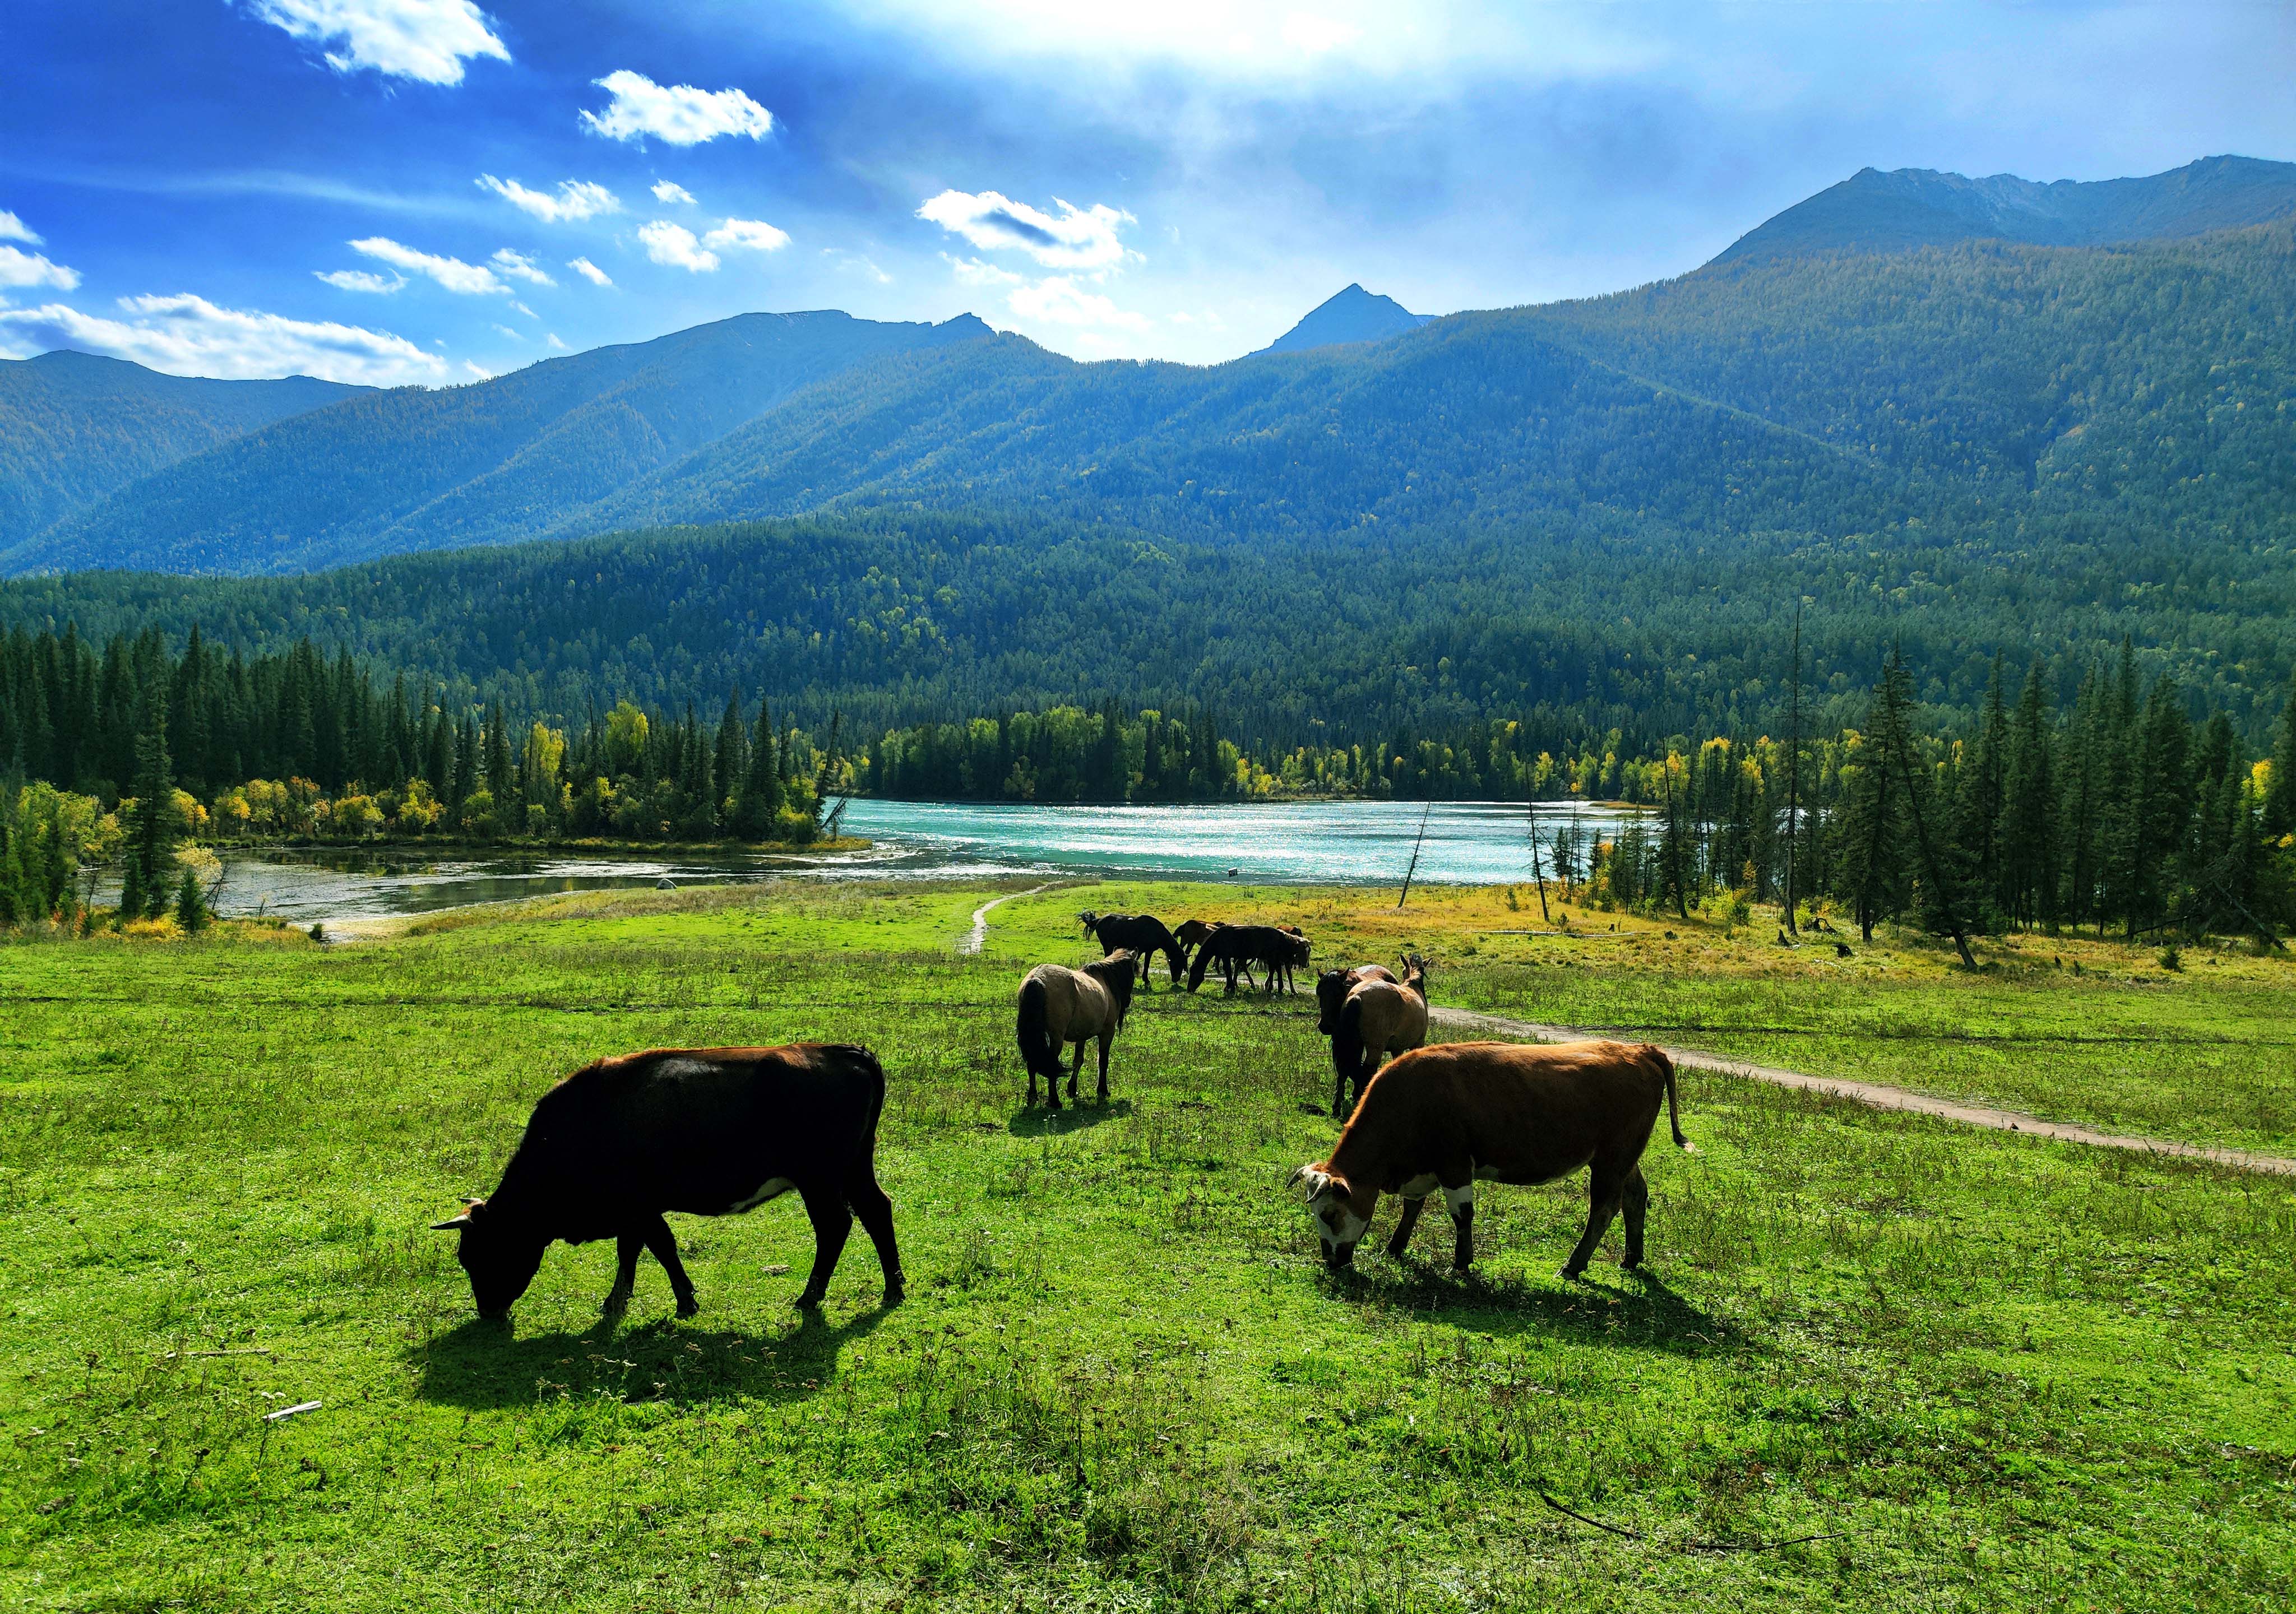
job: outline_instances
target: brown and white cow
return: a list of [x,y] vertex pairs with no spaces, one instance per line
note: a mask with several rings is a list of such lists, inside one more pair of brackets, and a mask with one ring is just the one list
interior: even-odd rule
[[1401,1256],[1429,1194],[1439,1189],[1455,1221],[1456,1269],[1471,1265],[1473,1200],[1478,1181],[1532,1185],[1590,1167],[1587,1225],[1562,1270],[1567,1278],[1580,1275],[1615,1216],[1625,1209],[1628,1267],[1642,1261],[1648,1191],[1639,1164],[1662,1102],[1677,1147],[1692,1148],[1679,1127],[1674,1065],[1655,1045],[1590,1041],[1549,1045],[1495,1043],[1442,1044],[1406,1053],[1375,1075],[1327,1161],[1300,1167],[1292,1181],[1306,1184],[1329,1266],[1349,1266],[1383,1192],[1401,1197],[1404,1211],[1387,1250]]

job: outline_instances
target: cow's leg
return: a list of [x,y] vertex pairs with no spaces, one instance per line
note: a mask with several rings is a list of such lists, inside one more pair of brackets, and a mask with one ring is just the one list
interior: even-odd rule
[[1071,1102],[1078,1101],[1081,1068],[1086,1056],[1086,1039],[1079,1039],[1073,1046],[1073,1059],[1068,1084],[1068,1096]]
[[1098,1039],[1098,1075],[1097,1102],[1104,1106],[1109,1101],[1108,1072],[1111,1047],[1114,1032],[1112,1026],[1103,1028]]
[[1442,1182],[1443,1196],[1455,1225],[1455,1272],[1464,1273],[1472,1265],[1474,1180],[1471,1171],[1462,1175],[1458,1184]]
[[624,1314],[634,1293],[636,1263],[646,1244],[645,1233],[625,1233],[618,1238],[618,1264],[616,1279],[603,1307],[603,1315],[616,1319]]
[[849,1207],[856,1212],[875,1248],[884,1279],[885,1304],[898,1304],[905,1296],[905,1276],[898,1250],[891,1203],[874,1176],[873,1161],[864,1154],[849,1175],[845,1194]]
[[1424,1208],[1425,1200],[1423,1197],[1403,1199],[1401,1214],[1398,1225],[1387,1246],[1388,1255],[1399,1259],[1406,1253],[1413,1233]]
[[1562,1272],[1564,1278],[1578,1278],[1582,1273],[1619,1211],[1627,1184],[1623,1176],[1613,1171],[1605,1171],[1599,1163],[1589,1170],[1589,1213],[1585,1231]]
[[1623,1265],[1628,1268],[1638,1267],[1643,1261],[1644,1225],[1649,1196],[1647,1183],[1637,1164],[1624,1184],[1622,1205],[1626,1231],[1626,1249]]
[[644,1241],[664,1269],[673,1290],[677,1315],[682,1317],[691,1316],[699,1310],[693,1288],[679,1257],[672,1231],[663,1217],[657,1213],[645,1231]]
[[831,1189],[809,1188],[800,1190],[816,1235],[817,1253],[806,1287],[796,1304],[801,1308],[816,1308],[820,1306],[850,1232],[853,1214],[848,1204],[843,1184]]

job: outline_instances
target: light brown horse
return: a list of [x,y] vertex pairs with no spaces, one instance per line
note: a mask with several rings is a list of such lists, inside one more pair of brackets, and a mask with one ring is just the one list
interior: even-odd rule
[[1402,980],[1370,979],[1360,981],[1349,991],[1340,1009],[1331,1043],[1335,1080],[1332,1117],[1346,1118],[1346,1089],[1351,1081],[1358,1102],[1384,1059],[1423,1046],[1428,1023],[1427,962],[1415,955],[1404,960],[1405,974]]
[[1046,1078],[1048,1109],[1060,1110],[1059,1085],[1063,1051],[1074,1045],[1074,1061],[1068,1077],[1070,1100],[1076,1101],[1086,1043],[1098,1041],[1098,1102],[1107,1102],[1109,1056],[1112,1039],[1127,1016],[1137,970],[1135,954],[1122,949],[1077,970],[1050,963],[1037,966],[1023,979],[1017,1003],[1017,1042],[1029,1077],[1028,1104],[1035,1104],[1037,1076]]

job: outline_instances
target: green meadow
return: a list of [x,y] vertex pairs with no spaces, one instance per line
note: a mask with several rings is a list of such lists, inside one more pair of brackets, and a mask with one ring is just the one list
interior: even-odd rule
[[[348,946],[238,925],[192,940],[19,940],[0,946],[0,1607],[47,1610],[1297,1609],[1303,1611],[1734,1608],[2284,1610],[2296,1601],[2296,1180],[1971,1129],[1689,1069],[1683,1115],[1696,1153],[1652,1146],[1650,1266],[1621,1273],[1617,1233],[1580,1283],[1554,1275],[1583,1217],[1582,1183],[1488,1192],[1477,1214],[1479,1271],[1455,1277],[1438,1212],[1401,1262],[1380,1253],[1391,1201],[1349,1275],[1329,1275],[1285,1176],[1330,1147],[1329,1068],[1308,1001],[1148,994],[1118,1043],[1108,1107],[1026,1111],[1011,1002],[1025,963],[1082,960],[1078,907],[1296,918],[1328,960],[1431,954],[1438,1001],[1588,1025],[2158,1135],[2296,1153],[2296,963],[2192,949],[2176,963],[2097,942],[1997,942],[1974,976],[1920,938],[1782,950],[1769,927],[1665,926],[1570,911],[1578,937],[1541,935],[1530,892],[1364,893],[1087,886],[1018,897],[995,910],[982,955],[955,950],[988,888],[790,885],[598,896],[444,915]],[[912,1279],[907,1303],[888,1311],[866,1239],[852,1241],[818,1320],[794,1312],[812,1241],[797,1205],[677,1225],[702,1311],[681,1323],[650,1260],[627,1318],[602,1325],[611,1248],[554,1249],[508,1329],[479,1323],[439,1217],[491,1185],[537,1095],[586,1060],[643,1046],[800,1040],[865,1042],[892,1078],[878,1155]]]

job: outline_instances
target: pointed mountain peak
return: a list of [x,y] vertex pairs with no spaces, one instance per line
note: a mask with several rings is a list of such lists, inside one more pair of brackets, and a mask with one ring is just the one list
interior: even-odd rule
[[1262,352],[1292,352],[1325,346],[1377,341],[1398,335],[1428,323],[1434,316],[1412,313],[1391,298],[1369,292],[1358,283],[1352,283],[1304,316],[1297,324]]

